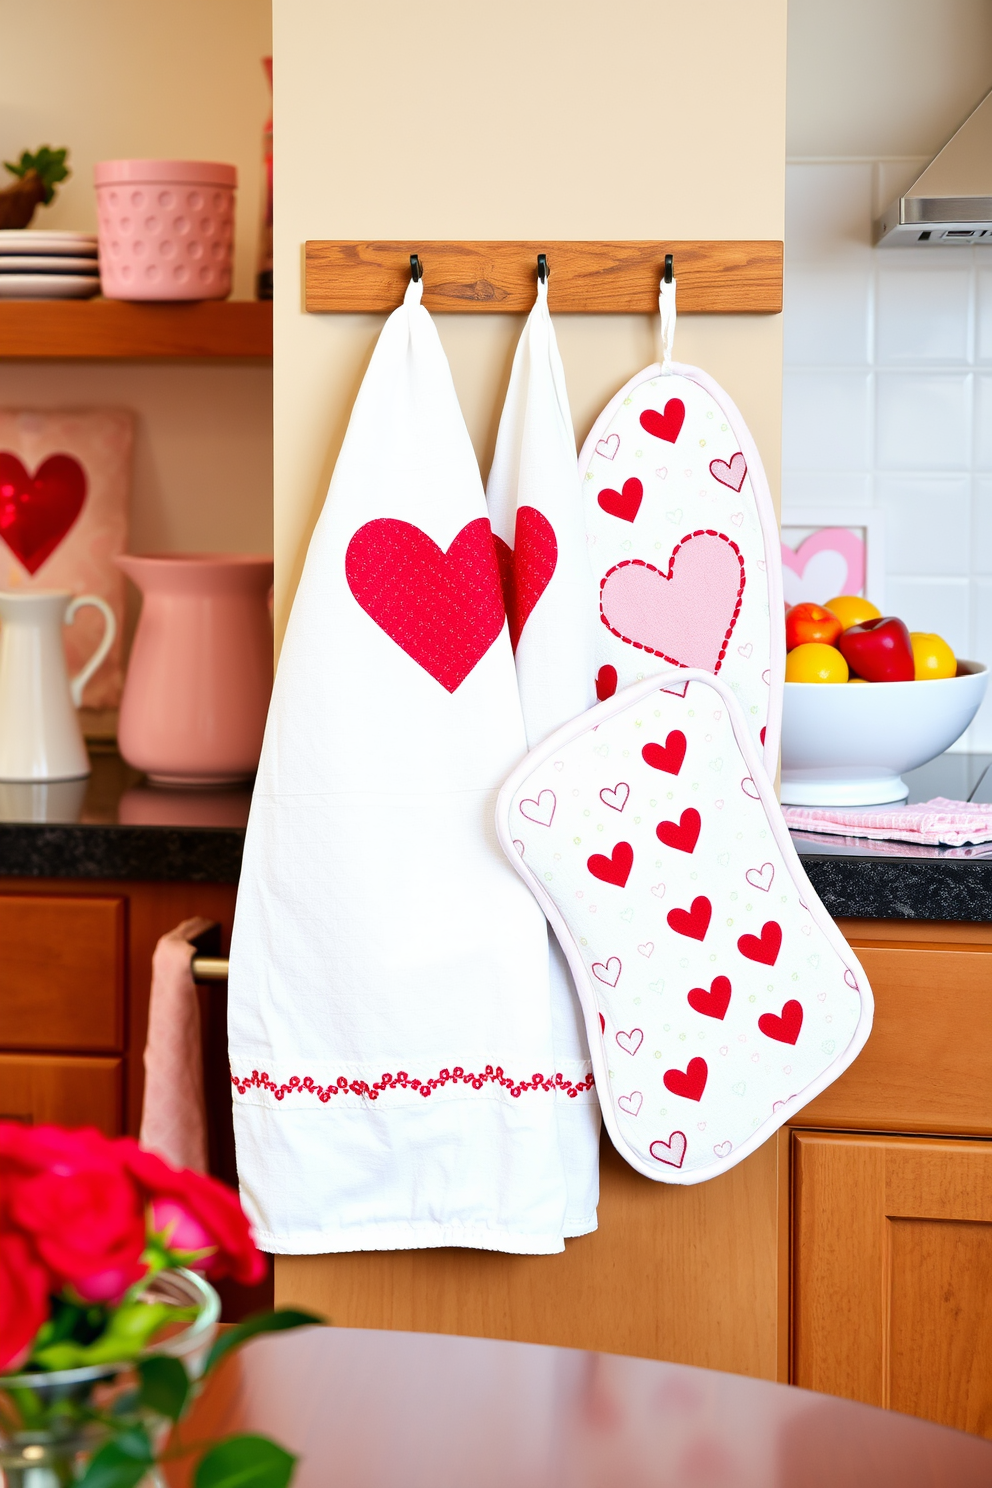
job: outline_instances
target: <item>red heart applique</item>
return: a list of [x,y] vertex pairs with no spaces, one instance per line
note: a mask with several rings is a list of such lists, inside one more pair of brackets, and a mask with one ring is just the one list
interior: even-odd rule
[[673,730],[668,735],[664,746],[653,742],[645,745],[642,749],[642,758],[650,767],[678,776],[685,757],[687,746],[686,736],[679,730]]
[[760,1031],[774,1040],[792,1045],[796,1044],[803,1021],[803,1009],[800,1003],[795,999],[785,1002],[781,1015],[764,1014],[759,1017],[758,1024]]
[[666,572],[642,559],[622,560],[607,571],[600,584],[601,622],[622,641],[680,666],[695,667],[718,673],[740,612],[745,579],[744,561],[737,544],[724,534],[711,530],[698,530],[686,535],[673,549]]
[[494,536],[504,601],[509,626],[512,649],[515,653],[524,625],[554,574],[557,562],[558,548],[554,530],[549,520],[536,508],[524,506],[519,508],[516,515],[514,545],[512,550],[499,536]]
[[615,694],[618,683],[618,676],[616,668],[609,664],[604,664],[598,671],[595,682],[596,693],[599,701],[604,701]]
[[685,406],[681,399],[674,398],[667,401],[663,413],[653,409],[645,409],[640,416],[640,424],[646,432],[666,442],[675,443],[683,424],[685,416]]
[[609,487],[601,491],[598,496],[598,504],[606,512],[628,522],[633,522],[637,514],[643,498],[643,483],[635,476],[624,482],[621,493]]
[[732,989],[730,979],[721,975],[713,979],[709,991],[702,988],[693,988],[687,995],[688,1004],[700,1014],[720,1020],[724,1018],[730,1002]]
[[690,854],[694,851],[701,829],[701,820],[699,812],[693,808],[687,808],[681,815],[679,823],[665,820],[659,823],[656,828],[656,835],[662,843],[674,849]]
[[622,888],[626,885],[633,862],[633,849],[629,843],[622,841],[615,846],[611,857],[600,854],[592,854],[587,861],[587,867],[591,874],[599,880]]
[[692,902],[690,911],[680,908],[671,909],[667,916],[668,925],[677,933],[701,941],[705,938],[712,914],[712,905],[706,896],[697,896]]
[[33,575],[61,543],[80,515],[87,493],[87,479],[82,464],[69,454],[56,454],[45,459],[32,477],[17,456],[3,451],[0,455],[0,536],[29,574]]
[[742,935],[738,940],[738,947],[742,955],[753,961],[770,966],[775,965],[782,942],[782,930],[778,922],[770,921],[763,925],[760,937],[749,934]]
[[708,1077],[708,1068],[705,1060],[700,1057],[695,1057],[689,1061],[688,1068],[684,1071],[677,1068],[667,1070],[664,1074],[664,1083],[671,1093],[695,1101],[699,1101],[705,1089]]
[[363,610],[403,650],[451,694],[458,688],[500,635],[505,617],[494,545],[488,519],[479,518],[467,523],[445,552],[420,528],[401,520],[383,518],[364,524],[352,537],[345,556],[345,571],[350,590]]

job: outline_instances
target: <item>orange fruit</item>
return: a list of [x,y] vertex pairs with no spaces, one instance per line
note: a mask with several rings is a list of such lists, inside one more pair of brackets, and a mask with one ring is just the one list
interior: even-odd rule
[[934,680],[956,676],[957,664],[953,651],[943,638],[934,633],[911,632],[910,636],[915,666],[915,680]]
[[865,598],[858,596],[843,595],[827,601],[825,608],[832,612],[841,623],[843,629],[846,630],[854,625],[863,623],[867,620],[881,617],[881,611],[873,604]]
[[814,683],[847,683],[849,676],[848,663],[835,647],[819,642],[802,643],[787,654],[785,680],[789,682]]

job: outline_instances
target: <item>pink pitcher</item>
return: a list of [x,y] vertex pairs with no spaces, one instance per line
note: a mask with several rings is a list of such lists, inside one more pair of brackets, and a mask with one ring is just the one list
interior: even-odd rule
[[270,558],[238,555],[184,554],[154,557],[125,555],[115,560],[143,594],[143,605],[131,653],[119,715],[118,744],[125,761],[161,783],[182,785],[217,785],[244,780],[255,772],[259,758],[273,674],[272,629],[267,599],[274,571]]

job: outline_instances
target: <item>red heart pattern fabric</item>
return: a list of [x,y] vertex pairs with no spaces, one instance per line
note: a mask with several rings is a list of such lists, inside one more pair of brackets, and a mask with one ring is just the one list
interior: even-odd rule
[[615,394],[586,439],[579,461],[589,553],[600,589],[596,619],[594,671],[607,663],[616,669],[619,689],[673,665],[709,670],[727,678],[742,706],[754,739],[761,742],[766,771],[773,772],[777,764],[785,661],[784,638],[777,620],[782,611],[781,544],[775,512],[759,455],[736,408],[714,381],[697,368],[674,364],[664,376],[658,366],[646,368]]
[[554,530],[549,520],[536,508],[524,506],[517,509],[514,548],[510,548],[500,537],[494,536],[494,540],[512,648],[516,652],[521,633],[530,615],[549,584],[557,566],[558,548]]
[[685,403],[679,398],[671,398],[666,401],[663,411],[652,408],[645,409],[640,416],[641,427],[649,434],[663,441],[674,444],[677,440],[685,419]]
[[650,767],[677,776],[681,770],[687,747],[686,735],[680,730],[671,730],[663,744],[651,742],[643,746],[641,753],[644,760]]
[[622,888],[626,885],[633,863],[633,850],[629,843],[621,841],[615,847],[610,858],[603,854],[592,854],[587,861],[588,870],[593,876],[603,882]]
[[[762,768],[735,697],[720,680],[698,670],[679,670],[634,684],[535,749],[506,783],[497,813],[497,828],[506,853],[554,922],[580,993],[604,1118],[616,1147],[637,1170],[659,1181],[688,1184],[713,1176],[740,1161],[849,1064],[867,1038],[872,1012],[864,974],[802,872],[773,794],[739,790],[740,780],[761,778]],[[533,820],[544,791],[558,803],[550,827]]]
[[383,517],[365,524],[351,537],[344,560],[348,587],[361,608],[408,655],[450,693],[455,692],[500,635],[505,617],[496,552],[488,518],[479,518],[465,525],[445,551],[421,529],[405,521]]
[[30,575],[34,575],[59,546],[81,514],[86,499],[87,481],[85,471],[77,459],[67,454],[55,454],[46,458],[31,475],[17,456],[9,451],[0,452],[0,537]]
[[614,695],[617,689],[617,675],[616,668],[607,664],[600,668],[596,677],[595,687],[598,701],[604,701]]
[[624,521],[632,523],[635,519],[640,508],[643,497],[643,487],[641,481],[634,476],[624,482],[621,492],[607,487],[599,492],[598,503],[603,510]]

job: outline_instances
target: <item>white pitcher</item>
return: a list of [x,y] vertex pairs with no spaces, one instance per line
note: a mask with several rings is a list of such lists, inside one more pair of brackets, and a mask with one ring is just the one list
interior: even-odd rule
[[[84,687],[108,654],[116,634],[116,619],[109,603],[95,595],[72,596],[69,592],[37,591],[33,592],[0,592],[0,780],[43,781],[86,777],[91,770],[77,715]],[[85,606],[97,607],[105,617],[104,635],[90,659],[70,681],[67,673],[61,630]]]

